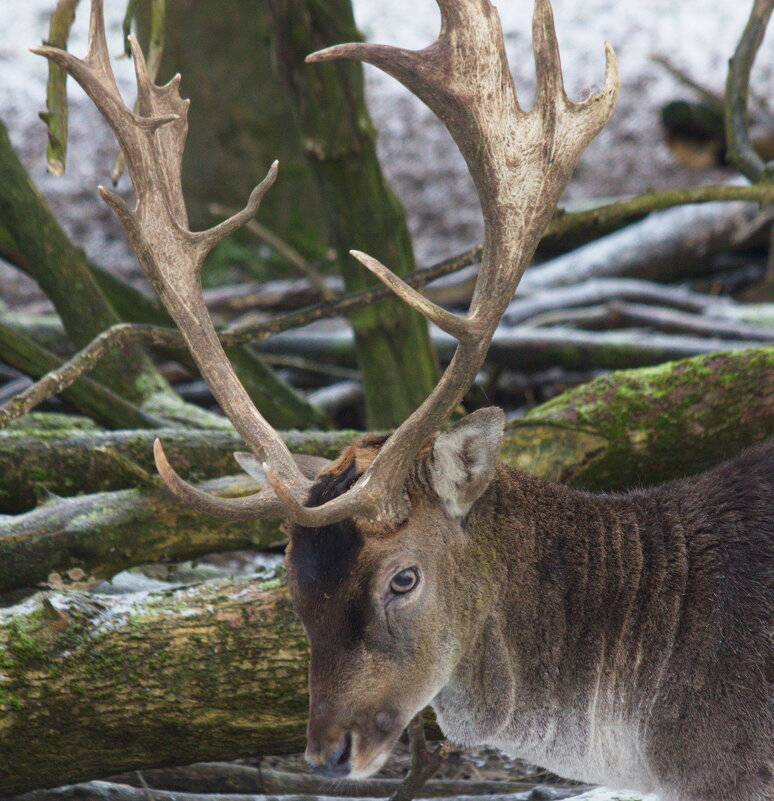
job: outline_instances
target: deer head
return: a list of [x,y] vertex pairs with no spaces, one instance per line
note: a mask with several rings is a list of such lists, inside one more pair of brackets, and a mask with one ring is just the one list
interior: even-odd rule
[[157,441],[154,451],[159,472],[174,494],[202,511],[230,519],[282,513],[293,525],[287,559],[291,592],[311,642],[309,757],[312,762],[363,777],[379,768],[406,722],[441,689],[479,618],[488,577],[483,572],[475,582],[461,581],[457,566],[469,563],[486,538],[469,537],[469,522],[494,473],[503,424],[501,411],[481,410],[436,436],[460,401],[484,361],[489,342],[579,157],[613,112],[618,84],[615,58],[609,45],[603,91],[576,105],[566,98],[549,0],[535,0],[533,42],[537,75],[536,102],[529,112],[520,108],[505,54],[499,18],[490,0],[438,0],[443,22],[438,40],[420,52],[369,44],[338,45],[308,57],[308,62],[350,57],[372,63],[397,78],[427,104],[447,126],[466,161],[480,198],[485,225],[484,255],[468,315],[463,318],[434,305],[374,259],[359,251],[351,254],[427,318],[459,341],[458,350],[436,388],[421,406],[388,438],[359,440],[312,481],[309,464],[300,465],[251,402],[225,356],[202,299],[199,271],[209,249],[250,218],[277,175],[276,162],[243,211],[207,232],[189,231],[179,172],[187,128],[187,103],[178,96],[179,76],[162,88],[149,81],[140,47],[131,39],[138,87],[138,113],[127,109],[115,84],[106,47],[101,0],[92,0],[89,48],[84,60],[49,46],[34,49],[64,68],[80,83],[111,125],[125,154],[137,201],[133,211],[115,194],[98,189],[122,223],[143,268],[182,333],[211,391],[251,451],[237,456],[245,470],[264,476],[269,487],[248,498],[225,499],[205,494],[174,473]]

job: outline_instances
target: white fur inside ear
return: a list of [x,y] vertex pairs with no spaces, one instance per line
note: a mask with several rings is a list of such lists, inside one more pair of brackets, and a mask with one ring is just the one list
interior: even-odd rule
[[497,461],[504,428],[504,415],[501,409],[490,407],[472,413],[440,434],[434,444],[432,456],[429,463],[430,478],[434,489],[450,514],[455,517],[463,517],[491,482]]

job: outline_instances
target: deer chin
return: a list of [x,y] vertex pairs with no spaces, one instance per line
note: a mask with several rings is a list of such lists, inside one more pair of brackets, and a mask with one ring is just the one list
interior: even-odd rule
[[372,750],[370,753],[360,754],[357,749],[357,743],[354,743],[354,749],[351,769],[347,778],[357,780],[368,778],[381,769],[389,757],[394,747],[394,742],[387,746],[379,746],[376,750]]

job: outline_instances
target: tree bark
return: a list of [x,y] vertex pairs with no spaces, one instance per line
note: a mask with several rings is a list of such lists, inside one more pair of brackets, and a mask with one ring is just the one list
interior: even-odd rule
[[[347,255],[352,248],[366,251],[401,276],[415,268],[411,243],[403,208],[381,172],[376,153],[374,130],[365,104],[362,67],[356,61],[305,65],[304,56],[330,44],[360,40],[361,36],[355,27],[350,0],[266,0],[265,5],[271,31],[275,62],[294,113],[307,156],[324,200],[332,242],[340,257],[340,269],[348,291],[360,290],[379,282]],[[425,400],[437,381],[437,366],[428,336],[426,320],[395,298],[351,313],[350,319],[355,335],[359,366],[363,372],[367,425],[372,428],[396,427]]]
[[[325,221],[321,201],[302,151],[294,121],[272,71],[268,24],[261,3],[253,0],[219,0],[216,14],[212,14],[212,4],[203,0],[179,0],[167,4],[165,45],[158,82],[166,82],[179,72],[182,76],[182,95],[191,99],[188,136],[183,162],[183,186],[193,229],[209,228],[215,221],[207,206],[213,204],[240,207],[273,160],[280,160],[280,178],[261,202],[260,219],[266,226],[309,256],[321,255],[325,239]],[[150,2],[144,0],[137,11],[141,39],[148,40]]]
[[96,596],[73,592],[43,592],[19,606],[0,610],[0,797],[134,769],[267,753],[287,753],[303,749],[307,711],[306,684],[307,644],[284,588],[270,589],[253,580],[208,581],[191,587],[122,596]]

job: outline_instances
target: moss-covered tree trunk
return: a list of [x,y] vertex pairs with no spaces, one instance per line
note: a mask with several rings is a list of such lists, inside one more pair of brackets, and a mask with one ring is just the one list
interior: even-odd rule
[[307,645],[284,588],[267,589],[255,581],[211,581],[187,588],[114,597],[90,596],[74,592],[45,592],[17,607],[0,610],[0,798],[33,789],[105,776],[131,769],[267,753],[293,752],[303,750],[307,709],[306,689]]
[[[0,121],[0,221],[16,245],[28,271],[35,279],[57,309],[69,337],[77,347],[83,347],[102,331],[120,320],[96,282],[89,268],[83,251],[74,247],[52,214],[18,158],[10,142],[6,127]],[[95,368],[94,377],[133,403],[143,404],[161,394],[175,397],[170,387],[140,347],[131,346],[118,353],[109,355]]]
[[[265,0],[271,31],[277,73],[283,81],[309,161],[324,200],[332,243],[340,255],[340,268],[348,291],[355,291],[377,283],[367,271],[347,255],[351,248],[366,251],[401,276],[415,267],[404,210],[382,175],[376,154],[375,134],[364,100],[362,65],[351,61],[306,65],[303,58],[309,53],[335,43],[361,40],[361,35],[355,27],[350,0]],[[368,427],[385,428],[398,425],[425,399],[437,380],[437,367],[424,319],[396,298],[353,312],[350,318],[354,330],[358,360],[363,376]]]
[[[320,198],[303,155],[293,120],[283,97],[283,91],[272,74],[268,26],[262,4],[253,0],[218,0],[216,14],[210,0],[177,0],[167,3],[164,52],[158,78],[163,82],[179,72],[182,76],[182,95],[191,99],[189,130],[183,164],[183,186],[193,228],[207,228],[215,221],[206,208],[213,203],[239,208],[275,158],[280,161],[280,178],[261,203],[260,222],[310,256],[325,242],[325,223]],[[138,10],[141,38],[148,40],[150,1],[143,0]]]

